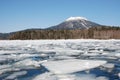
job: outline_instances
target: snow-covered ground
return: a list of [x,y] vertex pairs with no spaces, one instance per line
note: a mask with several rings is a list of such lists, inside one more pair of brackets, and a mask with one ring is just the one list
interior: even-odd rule
[[101,40],[83,39],[78,39],[74,40],[1,40],[0,43],[0,80],[120,80],[120,40]]

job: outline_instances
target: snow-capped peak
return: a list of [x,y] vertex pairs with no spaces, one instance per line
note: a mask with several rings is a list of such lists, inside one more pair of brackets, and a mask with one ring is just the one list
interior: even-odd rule
[[78,20],[88,20],[84,17],[71,17],[67,19],[65,20],[67,21]]

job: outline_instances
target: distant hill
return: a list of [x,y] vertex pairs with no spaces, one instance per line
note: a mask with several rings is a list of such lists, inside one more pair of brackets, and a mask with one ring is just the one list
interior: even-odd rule
[[7,33],[0,33],[0,40],[6,40],[10,39],[11,36],[16,34],[17,33],[27,31],[39,30],[43,30],[41,29],[37,29],[31,28],[33,29],[28,29],[19,31]]
[[10,39],[9,38],[9,36],[13,34],[11,33],[0,33],[0,40]]

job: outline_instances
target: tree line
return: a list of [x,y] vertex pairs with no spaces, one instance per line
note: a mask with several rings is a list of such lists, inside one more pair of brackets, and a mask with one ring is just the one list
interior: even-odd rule
[[38,39],[120,39],[120,27],[112,27],[106,26],[102,26],[100,27],[95,27],[87,29],[82,30],[78,29],[74,30],[26,30],[17,32],[9,36],[10,41],[11,40],[15,40],[18,39],[22,40],[33,39],[31,40]]

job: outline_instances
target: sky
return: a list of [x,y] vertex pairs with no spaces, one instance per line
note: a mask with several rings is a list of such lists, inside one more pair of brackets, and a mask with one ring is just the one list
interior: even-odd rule
[[74,17],[76,16],[80,16],[85,17],[89,20],[103,25],[120,26],[120,0],[0,0],[0,32],[4,33],[16,31],[27,29],[36,28],[45,28],[56,25],[64,21],[68,18],[72,16]]

